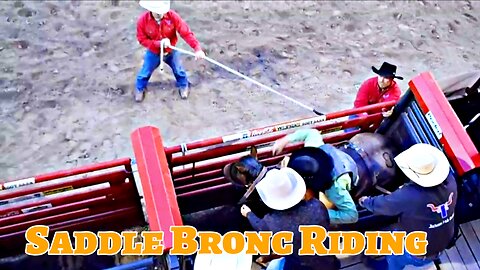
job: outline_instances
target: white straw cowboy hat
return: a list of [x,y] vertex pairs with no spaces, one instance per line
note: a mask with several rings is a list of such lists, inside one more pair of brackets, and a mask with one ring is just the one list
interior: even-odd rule
[[284,210],[293,207],[302,200],[306,192],[306,185],[302,177],[295,171],[292,168],[286,167],[279,169],[273,169],[268,171],[265,176],[256,186],[257,192],[264,203],[269,207],[276,210]]
[[170,0],[166,1],[148,0],[140,0],[139,3],[140,6],[154,13],[160,14],[164,14],[168,12],[170,9]]
[[412,146],[395,157],[394,159],[399,167],[408,178],[417,184],[423,187],[432,187],[440,184],[448,177],[450,169],[450,165],[448,160],[444,153],[437,148],[429,144],[420,143]]
[[233,270],[250,270],[252,266],[252,255],[246,255],[244,252],[239,254],[197,254],[194,264],[194,270],[226,270],[224,269]]

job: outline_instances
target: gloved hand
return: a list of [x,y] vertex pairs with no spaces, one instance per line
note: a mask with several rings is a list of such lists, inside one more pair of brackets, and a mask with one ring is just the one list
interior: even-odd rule
[[364,208],[363,202],[369,197],[367,196],[362,196],[358,201],[359,205]]
[[160,41],[160,46],[163,46],[165,48],[169,47],[171,44],[169,39],[167,38],[165,38]]
[[241,214],[245,217],[247,217],[248,213],[252,211],[251,210],[248,206],[244,205],[242,205],[240,211],[241,209]]
[[205,57],[206,56],[204,52],[201,50],[197,51],[195,53],[195,60],[201,59]]
[[391,116],[393,112],[394,107],[391,108],[391,109],[387,111],[383,111],[382,113],[383,117],[384,117],[386,118]]
[[275,155],[280,154],[284,148],[289,142],[289,141],[286,136],[282,138],[275,141],[273,146],[272,149],[272,154]]

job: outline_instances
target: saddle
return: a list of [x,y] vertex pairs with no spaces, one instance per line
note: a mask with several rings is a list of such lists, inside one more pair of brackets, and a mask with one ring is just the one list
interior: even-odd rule
[[363,196],[371,194],[371,191],[375,189],[384,189],[389,187],[396,182],[396,167],[394,162],[394,158],[398,153],[398,152],[393,145],[389,143],[383,135],[375,133],[360,133],[351,138],[348,142],[339,146],[339,149],[350,156],[355,162],[357,166],[359,179],[352,189],[351,195],[355,200]]

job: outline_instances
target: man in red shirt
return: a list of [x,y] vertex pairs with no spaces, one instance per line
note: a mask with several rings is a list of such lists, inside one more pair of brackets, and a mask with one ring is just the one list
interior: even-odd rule
[[[358,91],[354,104],[354,108],[357,108],[369,105],[393,100],[398,101],[401,95],[401,91],[394,79],[396,78],[402,80],[404,78],[396,75],[397,66],[391,64],[385,61],[379,69],[372,66],[372,69],[374,73],[378,74],[378,76],[370,78],[363,82]],[[386,112],[382,112],[384,117],[389,117],[393,111],[393,106],[392,109]],[[353,119],[359,117],[359,115],[350,115],[347,119]],[[356,130],[358,128],[349,128],[344,131],[349,132]]]
[[[176,12],[170,9],[170,1],[140,0],[139,5],[148,10],[140,16],[137,22],[137,39],[141,45],[147,48],[144,59],[143,66],[139,72],[136,80],[135,101],[139,102],[143,101],[148,82],[153,72],[160,64],[160,52],[161,40],[167,39],[172,46],[175,46],[178,40],[177,31],[185,41],[195,52],[196,59],[205,57],[205,53],[203,52],[199,43],[187,24]],[[183,68],[180,60],[180,56],[178,52],[169,48],[165,48],[163,61],[172,68],[173,73],[176,79],[176,85],[179,89],[179,93],[182,99],[187,99],[189,91],[189,84],[186,72]]]
[[354,108],[356,108],[369,105],[393,100],[398,101],[401,95],[401,91],[397,84],[394,80],[396,78],[402,80],[404,77],[396,76],[396,72],[397,66],[384,62],[380,68],[378,69],[372,66],[372,71],[379,75],[368,79],[361,85],[354,102]]

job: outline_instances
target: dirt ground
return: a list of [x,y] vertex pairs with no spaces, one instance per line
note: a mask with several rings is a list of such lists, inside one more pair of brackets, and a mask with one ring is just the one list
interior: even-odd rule
[[[143,10],[135,1],[120,1],[118,6],[112,6],[109,1],[0,1],[0,153],[0,179],[7,180],[133,155],[130,139],[131,132],[145,124],[160,127],[166,146],[314,115],[306,110],[204,61],[195,61],[186,55],[183,60],[193,86],[190,98],[186,100],[179,99],[170,69],[154,74],[145,101],[140,104],[134,103],[132,93],[136,74],[142,63],[144,50],[136,40],[136,20]],[[480,1],[429,1],[345,2],[323,1],[319,2],[217,1],[175,1],[171,6],[187,21],[209,56],[323,112],[330,112],[351,107],[355,96],[354,85],[373,75],[370,67],[388,61],[399,66],[397,73],[407,78],[399,84],[405,91],[409,79],[424,71],[431,71],[437,77],[480,68],[480,30]],[[179,47],[189,48],[182,40]]]

